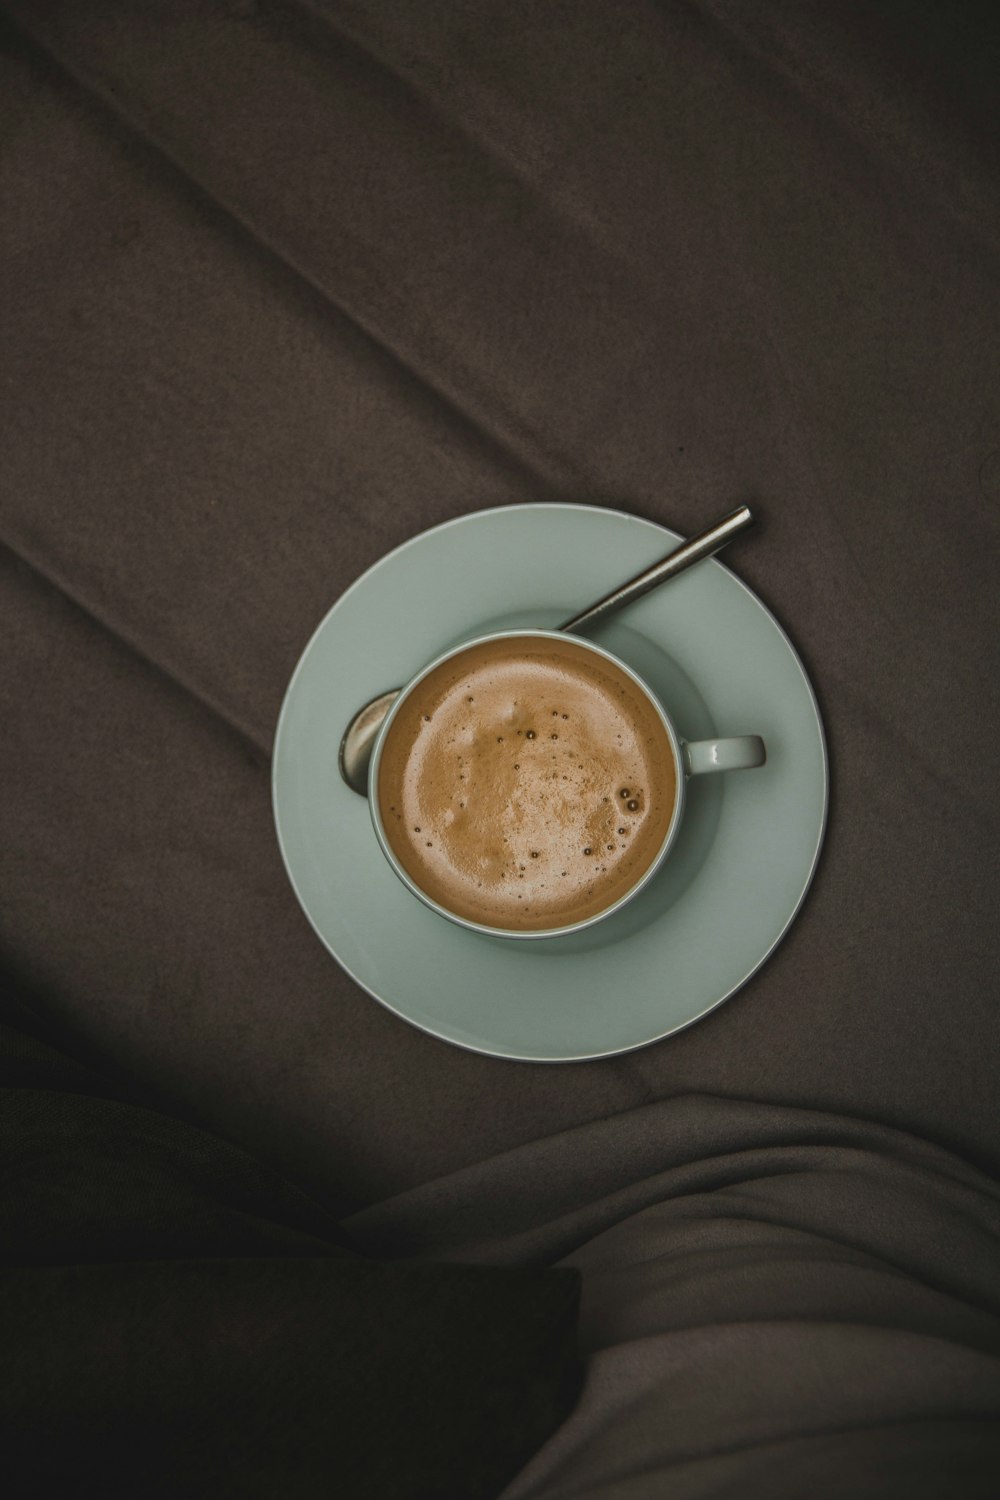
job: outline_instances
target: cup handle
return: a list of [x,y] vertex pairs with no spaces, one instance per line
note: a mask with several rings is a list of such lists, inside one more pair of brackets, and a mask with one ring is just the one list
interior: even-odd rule
[[762,739],[754,734],[720,739],[712,739],[693,742],[682,742],[684,768],[687,775],[692,776],[715,772],[748,769],[761,766],[766,763],[766,749]]

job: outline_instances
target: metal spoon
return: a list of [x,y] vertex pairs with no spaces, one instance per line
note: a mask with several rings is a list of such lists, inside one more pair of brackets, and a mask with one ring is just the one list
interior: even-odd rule
[[[576,632],[601,621],[720,549],[735,535],[752,524],[754,517],[747,506],[741,506],[718,523],[685,542],[665,557],[611,592],[579,614],[575,615],[556,628],[561,631]],[[384,693],[366,703],[351,720],[342,739],[339,751],[339,767],[342,778],[352,790],[363,796],[367,795],[368,769],[372,751],[378,732],[392,704],[401,690],[397,688]]]

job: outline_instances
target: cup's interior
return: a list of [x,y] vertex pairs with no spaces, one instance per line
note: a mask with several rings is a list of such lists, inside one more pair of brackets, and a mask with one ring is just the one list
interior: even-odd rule
[[592,643],[551,631],[508,631],[478,639],[446,654],[423,670],[396,700],[376,743],[370,775],[370,806],[379,841],[396,874],[429,906],[463,925],[498,936],[529,937],[568,934],[615,911],[644,885],[664,857],[677,826],[683,785],[677,736],[654,694],[628,666]]

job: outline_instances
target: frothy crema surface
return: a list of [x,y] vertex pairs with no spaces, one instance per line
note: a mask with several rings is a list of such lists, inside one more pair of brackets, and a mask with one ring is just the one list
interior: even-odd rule
[[670,826],[677,792],[673,749],[659,714],[635,682],[612,663],[575,642],[527,636],[489,641],[449,658],[413,689],[387,731],[378,771],[377,796],[388,843],[406,872],[427,895],[458,916],[489,926],[527,931],[570,926],[606,909],[631,889],[657,856]]

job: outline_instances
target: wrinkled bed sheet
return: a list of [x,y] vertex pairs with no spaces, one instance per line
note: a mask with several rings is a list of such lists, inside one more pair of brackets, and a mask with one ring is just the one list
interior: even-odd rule
[[[509,1490],[509,1496],[994,1495],[1000,1482],[1000,1218],[997,1203],[997,545],[1000,457],[997,27],[987,7],[932,4],[442,3],[1,0],[0,7],[0,618],[0,887],[4,960],[50,1034],[121,1079],[133,1097],[215,1130],[304,1185],[374,1254],[582,1267],[589,1378],[579,1408]],[[556,498],[619,506],[687,532],[754,498],[763,521],[731,561],[791,632],[817,688],[829,740],[833,790],[826,847],[808,902],[779,950],[739,996],[677,1038],[617,1059],[553,1068],[491,1060],[436,1042],[375,1005],[332,963],[299,910],[281,867],[269,809],[269,750],[284,688],[305,641],[337,595],[378,556],[429,525],[490,505]]]

